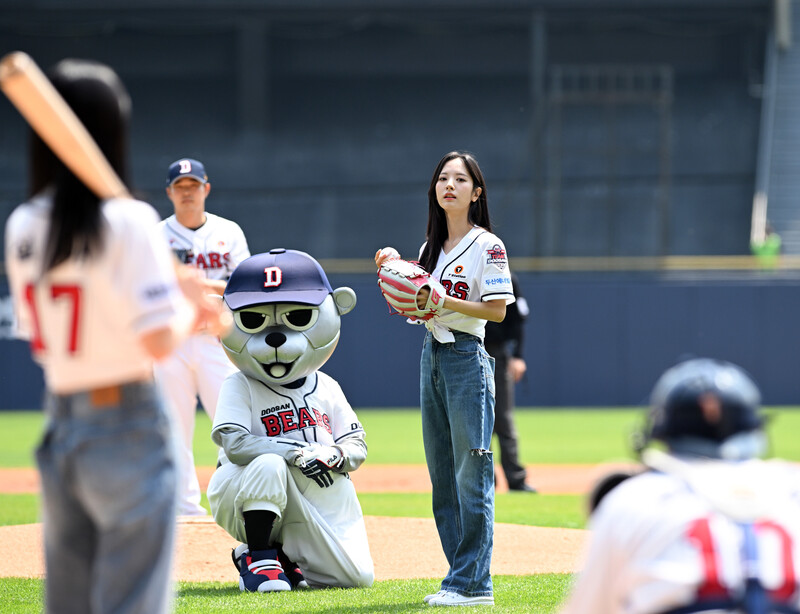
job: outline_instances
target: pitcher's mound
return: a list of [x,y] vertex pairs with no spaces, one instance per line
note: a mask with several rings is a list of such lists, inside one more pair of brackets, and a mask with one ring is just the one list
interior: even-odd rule
[[[365,521],[375,568],[375,580],[444,577],[448,568],[432,519],[365,516]],[[532,527],[498,523],[495,527],[492,573],[496,575],[522,575],[546,573],[569,573],[576,570],[579,556],[584,544],[586,532],[582,530]],[[208,516],[204,517],[181,517],[178,527],[178,555],[176,559],[175,578],[182,581],[216,581],[238,583],[238,575],[231,561],[230,550],[238,544]],[[0,527],[0,577],[44,577],[44,571],[41,524]]]

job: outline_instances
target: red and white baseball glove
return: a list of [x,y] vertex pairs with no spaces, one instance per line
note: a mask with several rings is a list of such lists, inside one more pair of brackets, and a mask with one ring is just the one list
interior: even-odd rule
[[[446,295],[444,287],[424,269],[415,263],[400,259],[392,259],[383,262],[378,271],[378,285],[389,306],[401,314],[413,320],[429,320],[442,308]],[[428,288],[429,294],[426,302],[421,308],[417,302],[417,298],[422,288]]]

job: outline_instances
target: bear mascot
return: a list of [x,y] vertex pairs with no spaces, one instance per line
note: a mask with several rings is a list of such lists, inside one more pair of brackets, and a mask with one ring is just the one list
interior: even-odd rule
[[361,508],[348,473],[357,469],[367,457],[364,429],[336,381],[318,370],[334,352],[340,335],[341,316],[355,308],[356,294],[346,286],[333,290],[319,262],[303,251],[275,249],[253,256],[237,265],[222,296],[233,317],[233,326],[221,338],[226,353],[239,370],[226,379],[221,389],[212,429],[212,439],[220,448],[219,461],[206,492],[215,521],[240,543],[232,555],[240,576],[241,591],[270,592],[309,587],[369,587],[375,577]]

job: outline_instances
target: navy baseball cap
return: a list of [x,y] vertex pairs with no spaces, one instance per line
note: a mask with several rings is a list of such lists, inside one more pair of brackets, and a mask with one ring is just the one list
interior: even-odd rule
[[266,253],[254,255],[240,263],[233,272],[224,291],[224,300],[230,309],[236,310],[257,305],[277,303],[296,303],[310,305],[320,305],[333,290],[323,270],[317,261],[306,252],[288,249],[278,248]]
[[208,179],[203,163],[193,159],[185,158],[175,161],[170,165],[167,178],[167,186],[171,186],[175,181],[183,177],[191,177],[202,183],[207,183]]

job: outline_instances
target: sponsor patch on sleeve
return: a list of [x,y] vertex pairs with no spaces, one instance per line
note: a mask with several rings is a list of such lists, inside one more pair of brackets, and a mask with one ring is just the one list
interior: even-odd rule
[[494,264],[501,270],[505,268],[507,263],[506,251],[499,244],[495,244],[494,246],[487,250],[487,264]]
[[491,277],[486,279],[485,283],[487,287],[494,287],[504,285],[511,285],[511,278],[507,276],[501,277]]

